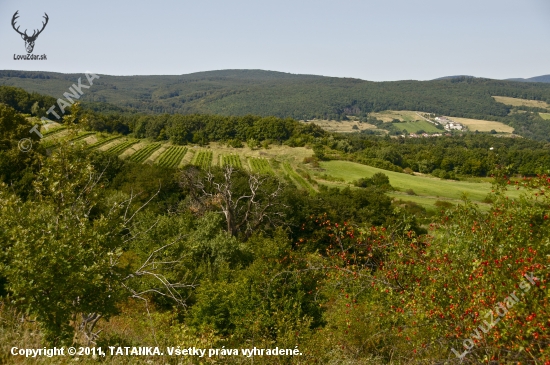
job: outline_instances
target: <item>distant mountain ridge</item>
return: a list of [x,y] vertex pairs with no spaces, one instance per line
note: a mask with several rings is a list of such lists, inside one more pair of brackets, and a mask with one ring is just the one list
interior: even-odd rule
[[[300,120],[318,119],[341,120],[353,115],[366,122],[370,113],[388,110],[406,110],[433,113],[447,116],[499,121],[514,127],[517,133],[528,138],[550,141],[550,125],[537,114],[547,110],[532,110],[523,108],[524,113],[513,112],[510,106],[496,102],[492,96],[501,96],[550,102],[550,83],[538,82],[521,82],[462,76],[457,76],[429,81],[410,81],[375,82],[356,79],[294,74],[260,70],[219,70],[180,75],[126,76],[100,75],[91,88],[85,90],[80,100],[88,107],[98,111],[118,113],[117,107],[132,111],[147,113],[213,114],[231,116],[241,116],[249,114],[264,116],[290,117]],[[86,84],[85,74],[65,74],[49,72],[14,71],[0,71],[0,86],[12,86],[60,99],[79,78]]]
[[477,77],[469,75],[455,75],[453,76],[448,76],[440,77],[432,80],[435,80],[433,81],[440,80],[448,80],[452,79],[469,78],[477,78]]
[[[549,83],[550,83],[550,75],[541,75],[543,76],[538,76],[530,78],[513,78],[505,79],[502,81],[530,82]],[[447,76],[434,79],[434,81],[437,80],[444,80],[457,79],[464,78],[485,79],[481,77],[477,77],[469,75],[457,75],[455,76]]]
[[508,81],[529,82],[535,82],[546,83],[550,83],[550,75],[541,75],[543,76],[538,76],[530,78],[524,79],[526,78],[519,78],[505,79]]

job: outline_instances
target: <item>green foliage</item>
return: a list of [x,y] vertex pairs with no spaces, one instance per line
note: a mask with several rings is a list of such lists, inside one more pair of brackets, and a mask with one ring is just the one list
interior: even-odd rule
[[321,319],[320,307],[313,302],[309,293],[315,289],[315,280],[321,277],[314,272],[305,273],[293,272],[306,267],[301,263],[281,261],[284,257],[294,256],[288,249],[290,244],[280,232],[273,240],[259,236],[254,236],[246,243],[253,256],[253,262],[237,270],[230,270],[222,267],[215,280],[211,279],[205,282],[197,292],[197,302],[190,312],[189,323],[200,328],[212,328],[222,335],[229,336],[229,343],[236,346],[251,340],[266,344],[274,342],[281,346],[294,346],[309,331],[309,327],[318,325]]
[[[546,323],[548,319],[547,275],[545,271],[548,252],[548,220],[550,206],[547,197],[539,198],[539,191],[548,189],[548,176],[516,183],[527,191],[520,200],[512,201],[505,197],[503,187],[510,183],[504,176],[503,185],[496,186],[495,202],[489,214],[482,213],[473,205],[457,206],[445,213],[441,222],[430,224],[430,234],[420,236],[406,229],[401,236],[395,229],[375,228],[364,229],[331,220],[324,216],[313,216],[314,221],[329,239],[323,264],[313,265],[325,273],[324,285],[318,294],[330,299],[323,303],[325,325],[306,344],[310,357],[323,362],[340,362],[359,363],[366,362],[387,363],[390,356],[393,363],[434,363],[441,359],[453,359],[464,351],[463,341],[472,337],[473,346],[459,363],[478,364],[484,361],[519,362],[543,361],[548,358]],[[320,240],[304,239],[299,245],[307,246]],[[504,303],[506,316],[498,314],[499,303]],[[529,283],[526,274],[536,276],[535,283]],[[327,354],[326,347],[334,348],[333,352]],[[494,327],[486,325],[496,320]],[[519,300],[511,299],[512,292]]]
[[251,149],[253,150],[259,147],[260,147],[260,142],[257,140],[253,138],[251,138],[247,140],[247,146]]
[[[52,97],[38,94],[36,93],[29,93],[22,89],[10,86],[0,86],[0,103],[9,106],[17,111],[21,113],[38,115],[41,110],[46,110],[56,103],[56,99]],[[33,114],[33,106],[35,113]]]
[[[10,185],[10,187],[20,195],[24,197],[28,195],[31,190],[31,183],[40,164],[39,157],[43,153],[43,149],[38,140],[38,136],[34,133],[29,133],[33,125],[14,109],[6,105],[0,104],[0,181]],[[27,138],[31,139],[33,144],[33,149],[26,153],[21,152],[18,146],[21,140]]]
[[437,200],[434,205],[439,208],[446,209],[448,209],[454,207],[454,204],[448,201]]
[[541,143],[520,138],[500,138],[489,135],[478,135],[470,134],[464,136],[432,138],[407,139],[399,138],[398,139],[351,135],[343,137],[333,136],[322,139],[323,145],[341,154],[340,159],[347,159],[371,166],[391,171],[401,172],[405,168],[418,172],[435,174],[438,178],[451,179],[461,175],[487,176],[496,165],[509,166],[513,174],[532,175],[550,172],[550,156],[547,144]]
[[362,178],[354,182],[354,185],[358,187],[364,188],[368,187],[373,186],[380,188],[384,190],[392,190],[388,176],[383,173],[379,172],[374,174],[371,178]]
[[7,281],[7,288],[13,301],[30,316],[38,319],[44,327],[47,338],[54,343],[68,343],[74,330],[69,324],[77,314],[99,312],[107,318],[116,312],[116,304],[121,298],[121,280],[126,274],[124,268],[118,265],[118,258],[121,254],[122,242],[118,232],[124,227],[123,204],[114,205],[105,215],[91,221],[87,216],[97,203],[98,194],[90,183],[95,177],[95,172],[89,163],[74,151],[63,149],[46,160],[34,184],[35,192],[34,199],[24,202],[12,195],[4,184],[0,189],[0,213],[3,233],[1,243],[3,254],[1,272]]
[[[329,180],[357,181],[358,188],[330,188],[319,184],[314,191],[308,169],[290,165],[286,156],[279,161],[249,157],[250,173],[240,168],[242,159],[234,154],[220,155],[219,166],[212,166],[213,152],[205,148],[195,153],[193,164],[175,174],[172,168],[180,164],[188,148],[170,145],[154,165],[133,163],[115,157],[139,140],[121,141],[107,153],[63,143],[48,157],[41,154],[42,143],[26,155],[17,149],[18,140],[27,136],[32,124],[12,108],[0,104],[0,296],[0,338],[4,347],[32,348],[81,341],[78,335],[82,316],[93,312],[103,316],[96,328],[101,331],[98,346],[196,346],[201,348],[298,347],[303,354],[300,358],[277,357],[253,359],[259,363],[378,364],[429,364],[455,361],[451,347],[462,351],[465,338],[477,336],[474,350],[466,354],[463,363],[544,363],[548,358],[548,279],[550,220],[548,146],[524,139],[498,138],[486,135],[417,140],[329,135],[305,124],[279,118],[194,116],[111,116],[98,118],[74,108],[70,123],[95,124],[107,130],[124,124],[137,135],[163,140],[180,138],[180,143],[255,139],[299,146],[309,145],[332,161],[303,160]],[[396,200],[386,195],[390,180],[395,187],[413,194],[459,197],[465,191],[484,203],[481,209],[465,199],[461,205],[438,199],[434,213],[414,203]],[[379,164],[389,169],[428,173],[444,178],[453,174],[486,175],[492,170],[497,182],[489,196],[490,185],[442,180],[387,171],[335,158]],[[489,332],[480,330],[488,313],[514,293],[524,294]],[[144,161],[162,144],[156,141],[133,154],[136,161]],[[441,84],[467,91],[483,82],[466,79]],[[238,357],[217,360],[230,363],[242,363],[251,360]],[[541,174],[535,178],[508,178],[517,173]],[[537,277],[525,292],[527,272]],[[299,186],[281,183],[275,172]],[[37,113],[42,106],[35,99],[30,107]],[[162,100],[178,97],[159,90]],[[506,173],[493,167],[506,165]]]
[[244,146],[242,142],[238,139],[230,139],[227,143],[227,144],[229,147],[238,148],[243,148]]

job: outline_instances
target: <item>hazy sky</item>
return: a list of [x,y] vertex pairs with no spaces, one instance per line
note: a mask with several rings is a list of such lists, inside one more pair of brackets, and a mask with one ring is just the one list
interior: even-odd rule
[[[238,0],[230,1],[208,0],[195,1],[181,0],[104,0],[86,1],[42,0],[38,1],[0,0],[0,69],[52,71],[70,73],[81,73],[87,70],[112,75],[180,74],[221,69],[260,69],[372,80],[431,79],[443,76],[464,74],[494,78],[529,77],[550,73],[550,0],[544,0],[310,0]],[[47,54],[48,61],[14,61],[14,54],[26,54],[24,42],[11,26],[11,17],[19,9],[21,30],[40,28],[44,11],[49,15],[49,23],[36,42],[34,54]]]

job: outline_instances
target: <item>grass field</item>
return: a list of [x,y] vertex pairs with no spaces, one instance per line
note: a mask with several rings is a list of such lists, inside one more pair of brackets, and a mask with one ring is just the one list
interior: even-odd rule
[[405,122],[392,124],[400,130],[405,130],[409,133],[416,133],[422,130],[427,133],[440,133],[445,132],[437,128],[431,123],[421,120],[423,121]]
[[397,119],[403,122],[423,121],[424,119],[420,116],[414,111],[395,111],[390,110],[376,113],[370,113],[369,115],[385,122],[390,122],[395,119]]
[[493,97],[497,102],[513,106],[521,106],[534,107],[550,109],[550,104],[549,106],[546,102],[535,100],[531,100],[515,98],[498,96],[493,96]]
[[450,119],[466,126],[470,131],[489,132],[493,130],[500,133],[514,133],[514,128],[504,124],[500,122],[471,119],[466,118],[448,117]]
[[385,122],[391,122],[394,120],[398,120],[402,122],[399,124],[395,123],[394,126],[400,130],[405,130],[409,133],[418,133],[419,131],[423,131],[427,133],[440,133],[444,131],[436,128],[435,125],[427,121],[420,115],[421,113],[413,111],[395,111],[390,110],[376,113],[371,113],[369,115]]
[[550,120],[550,113],[539,113],[539,114],[542,118],[546,120]]
[[[355,121],[345,121],[323,120],[319,120],[315,119],[304,123],[313,123],[317,125],[328,132],[347,133],[357,132],[365,130],[375,130],[376,126],[366,123],[362,123]],[[355,125],[358,129],[353,129]]]
[[[464,194],[473,201],[481,202],[491,191],[491,184],[487,182],[473,183],[475,182],[453,181],[421,176],[414,176],[406,174],[388,171],[347,161],[329,161],[325,162],[321,162],[321,167],[325,170],[328,175],[343,179],[349,183],[360,178],[366,177],[370,177],[378,172],[382,172],[388,176],[393,187],[401,191],[412,189],[417,196],[411,194],[409,198],[405,195],[401,196],[402,200],[410,200],[414,201],[418,196],[422,197],[430,197],[434,203],[441,197],[457,200],[460,200]],[[517,197],[519,194],[515,191],[510,191],[510,196]],[[423,203],[427,203],[426,199]]]

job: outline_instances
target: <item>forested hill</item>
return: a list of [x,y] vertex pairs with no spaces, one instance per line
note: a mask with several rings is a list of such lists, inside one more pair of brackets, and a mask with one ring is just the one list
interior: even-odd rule
[[[366,116],[369,112],[387,110],[416,110],[451,116],[501,121],[514,127],[518,133],[526,137],[544,139],[550,136],[550,123],[534,113],[511,113],[511,107],[497,102],[491,97],[495,95],[538,100],[550,102],[550,83],[524,83],[465,77],[427,81],[371,82],[357,79],[288,74],[279,72],[255,70],[222,70],[175,76],[101,76],[90,89],[86,89],[83,101],[108,103],[121,107],[144,112],[189,114],[196,113],[231,115],[253,114],[263,116],[292,117],[298,119],[311,119],[316,118],[341,119],[348,115]],[[40,72],[0,71],[0,85],[9,85],[52,96],[56,98],[61,97],[76,80],[84,75]],[[520,107],[527,111],[543,111]]]
[[531,82],[537,82],[546,83],[550,83],[550,75],[541,75],[543,76],[539,76],[530,78],[517,78],[507,79],[510,81]]

